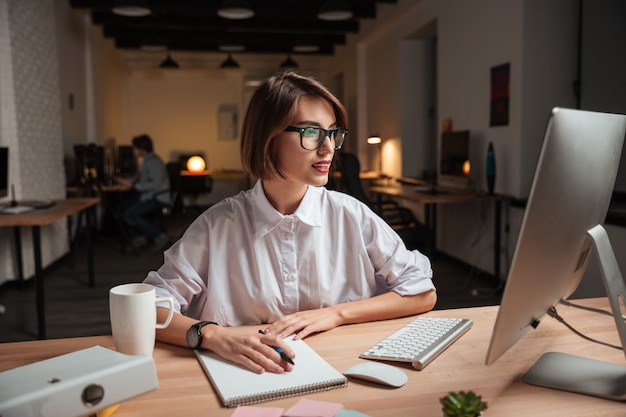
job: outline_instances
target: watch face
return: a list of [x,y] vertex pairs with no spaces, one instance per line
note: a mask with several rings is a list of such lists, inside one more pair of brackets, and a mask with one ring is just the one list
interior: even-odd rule
[[187,331],[186,338],[188,346],[192,348],[197,348],[199,344],[198,330],[195,326],[193,327],[192,327]]

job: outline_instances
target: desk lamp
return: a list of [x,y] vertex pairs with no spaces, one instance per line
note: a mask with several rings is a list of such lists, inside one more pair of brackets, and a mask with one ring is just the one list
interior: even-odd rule
[[382,173],[382,156],[381,147],[382,139],[379,134],[375,134],[370,136],[367,138],[367,143],[371,145],[377,145],[378,152],[379,166],[379,172]]
[[187,160],[187,162],[186,167],[189,172],[193,174],[201,174],[205,171],[206,164],[204,160],[201,156],[195,155],[191,157]]

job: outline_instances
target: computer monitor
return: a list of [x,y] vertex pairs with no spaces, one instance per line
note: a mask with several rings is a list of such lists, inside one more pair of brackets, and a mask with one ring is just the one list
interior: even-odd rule
[[117,171],[120,175],[135,175],[137,172],[137,163],[136,158],[134,154],[133,147],[129,145],[120,145],[118,148]]
[[[553,315],[557,304],[572,294],[579,284],[591,256],[595,253],[598,259],[622,344],[626,347],[626,329],[617,302],[625,294],[626,290],[606,234],[602,226],[608,210],[619,164],[626,130],[626,116],[560,108],[555,108],[551,112],[510,269],[492,335],[486,359],[488,365],[495,361],[532,329],[537,327],[545,315]],[[527,383],[613,399],[626,399],[626,367],[562,353],[545,353],[522,379]]]
[[8,192],[9,184],[8,180],[9,176],[8,157],[8,147],[0,147],[0,198],[8,196]]
[[466,130],[464,131],[455,131],[442,133],[440,146],[439,171],[438,184],[446,186],[460,187],[463,188],[469,186],[470,132]]

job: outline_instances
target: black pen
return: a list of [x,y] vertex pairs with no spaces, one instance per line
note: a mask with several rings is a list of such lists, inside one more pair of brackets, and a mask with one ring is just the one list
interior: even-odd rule
[[[282,348],[275,346],[270,346],[278,353],[279,353],[282,359],[293,365],[295,365],[295,364],[291,358],[286,354]],[[265,334],[266,333],[262,330],[257,331],[261,334]]]

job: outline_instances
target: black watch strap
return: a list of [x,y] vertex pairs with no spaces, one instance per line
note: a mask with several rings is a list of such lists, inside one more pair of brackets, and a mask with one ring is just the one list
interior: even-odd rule
[[195,328],[196,328],[197,331],[200,332],[202,327],[209,324],[219,325],[218,323],[210,321],[200,321],[191,326]]
[[[219,324],[215,322],[209,321],[201,321],[196,323],[191,326],[190,331],[194,331],[196,332],[196,336],[197,344],[194,346],[190,345],[191,348],[197,349],[199,348],[202,342],[202,334],[201,329],[206,325],[211,324],[220,326],[219,325]],[[188,342],[189,344],[189,340],[188,338]]]

